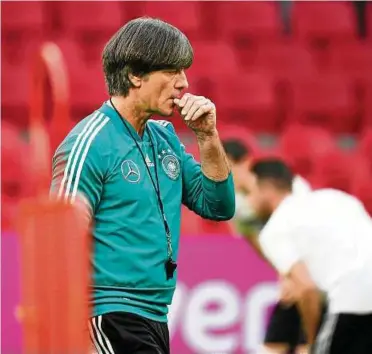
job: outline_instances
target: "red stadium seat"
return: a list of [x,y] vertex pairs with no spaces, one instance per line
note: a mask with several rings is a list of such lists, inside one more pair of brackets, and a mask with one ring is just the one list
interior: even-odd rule
[[355,181],[353,181],[351,192],[354,195],[364,204],[364,206],[372,218],[372,192],[371,175],[367,176],[362,180],[358,179]]
[[361,41],[353,41],[353,42],[341,44],[333,46],[331,53],[330,51],[331,63],[331,68],[336,71],[342,72],[346,76],[350,77],[360,84],[364,86],[368,78],[372,78],[372,47],[371,45]]
[[317,160],[322,156],[336,149],[336,144],[333,138],[329,132],[323,129],[316,127],[309,127],[297,124],[295,124],[287,127],[283,132],[280,139],[280,151],[283,156],[293,168],[295,172],[308,179],[311,179]]
[[363,181],[370,173],[370,169],[364,156],[357,154],[349,154],[339,150],[335,150],[319,158],[315,166],[314,173],[314,179],[317,183],[318,187],[327,188],[335,188],[352,194],[355,184],[359,181]]
[[29,55],[30,48],[36,48],[42,39],[43,29],[43,2],[4,2],[2,5],[2,13],[1,17],[2,21],[1,26],[2,54],[2,60],[6,60],[10,63],[16,63],[20,65],[29,59],[28,55]]
[[178,28],[187,35],[190,39],[197,38],[200,27],[201,18],[199,2],[190,2],[182,1],[170,2],[163,4],[151,1],[147,1],[143,3],[143,15],[158,18],[171,24]]
[[64,3],[60,8],[61,14],[64,24],[64,26],[68,32],[73,31],[88,31],[96,33],[101,32],[108,33],[112,33],[112,31],[118,30],[121,24],[121,10],[120,3],[115,1],[105,2],[87,1],[85,2],[76,2]]
[[120,1],[120,5],[122,10],[122,20],[123,24],[132,19],[137,18],[143,16],[144,12],[144,7],[145,1]]
[[250,1],[239,1],[237,2],[217,2],[213,5],[217,7],[218,12],[217,21],[219,25],[220,38],[223,38],[227,42],[233,43],[236,48],[239,59],[244,67],[249,68],[256,64],[256,56],[257,48],[262,44],[275,42],[281,35],[281,22],[276,2]]
[[243,142],[247,147],[252,155],[255,156],[260,153],[260,149],[259,144],[254,134],[250,130],[243,126],[235,125],[226,123],[218,124],[218,128],[219,134],[221,140],[237,139]]
[[[23,179],[22,172],[26,172],[25,166],[27,159],[27,146],[26,142],[22,140],[20,130],[13,124],[6,121],[2,121],[1,132],[1,150],[2,182],[11,181],[19,182]],[[4,184],[3,187],[3,192],[8,195],[16,197],[14,191],[6,189]]]
[[101,105],[108,97],[105,86],[102,70],[101,62],[93,62],[88,65],[84,62],[82,53],[83,49],[77,45],[77,43],[67,40],[57,42],[60,47],[64,55],[69,76],[72,117],[74,120],[83,118]]
[[288,41],[281,41],[276,43],[267,45],[262,45],[259,49],[257,57],[257,63],[262,67],[269,71],[273,76],[281,81],[285,81],[294,77],[312,76],[316,70],[311,52],[309,47],[300,42]]
[[194,52],[194,60],[192,66],[187,71],[187,76],[191,91],[197,94],[207,96],[214,99],[215,92],[215,81],[222,76],[230,77],[239,75],[239,69],[238,60],[232,47],[223,42],[196,41],[192,44]]
[[361,154],[365,156],[368,160],[372,171],[372,127],[370,127],[365,130],[362,134],[359,145],[358,150]]
[[349,171],[351,171],[352,175],[353,183],[357,183],[359,181],[363,182],[366,179],[371,177],[372,168],[368,156],[361,154],[357,151],[348,154],[349,162]]
[[315,187],[322,188],[333,188],[341,190],[350,193],[352,188],[352,173],[350,170],[350,157],[338,150],[335,150],[317,159],[314,170],[313,179]]
[[370,78],[365,88],[366,90],[364,94],[363,101],[363,126],[370,127],[372,127],[372,78]]
[[25,196],[27,183],[24,183],[27,178],[27,144],[21,139],[20,134],[15,125],[9,123],[3,118],[2,122],[1,141],[1,166],[2,176],[1,180],[2,224],[2,229],[10,229],[13,225],[14,220],[17,215],[17,208],[20,198]]
[[84,61],[88,62],[101,60],[101,53],[105,44],[112,35],[123,25],[121,16],[121,7],[119,2],[111,1],[104,2],[94,1],[85,1],[83,2],[70,2],[60,3],[60,20],[63,28],[68,37],[77,41],[84,49]]
[[337,132],[355,132],[358,128],[358,122],[356,118],[357,110],[357,103],[353,93],[353,87],[347,79],[338,75],[322,75],[324,76],[305,79],[294,82],[292,88],[293,90],[291,115],[290,120],[295,121],[317,124]]
[[338,2],[319,1],[315,2],[295,2],[293,6],[293,12],[292,16],[293,22],[293,30],[295,35],[306,40],[325,41],[335,42],[344,41],[355,38],[356,32],[356,18],[351,4],[347,2]]
[[2,97],[1,107],[3,119],[8,119],[15,125],[25,128],[28,123],[30,92],[30,74],[31,66],[35,53],[38,49],[42,38],[44,22],[43,15],[43,2],[6,2],[2,4],[2,25],[1,23],[2,35],[1,69],[2,75],[1,85]]
[[30,85],[30,63],[25,62],[21,65],[7,62],[6,60],[2,60],[1,67],[2,76],[1,81],[1,113],[3,118],[2,121],[8,118],[10,122],[20,128],[26,128],[28,124],[29,120]]
[[41,32],[43,24],[43,2],[31,2],[27,1],[19,2],[13,1],[15,2],[4,2],[2,5],[2,22],[1,26],[3,31],[10,31],[19,30],[27,32],[28,34],[32,33],[33,34]]
[[241,124],[246,126],[254,131],[267,132],[273,132],[277,131],[278,127],[276,112],[276,105],[272,78],[262,73],[253,73],[251,74],[242,74],[234,80],[230,77],[221,76],[216,83],[216,104],[218,108],[220,120],[226,122],[234,120],[234,124]]
[[239,73],[239,69],[238,60],[233,49],[233,47],[224,42],[212,41],[196,41],[192,43],[194,54],[194,60],[192,65],[188,71],[188,77],[208,78],[208,77],[212,79],[220,75],[235,75]]
[[218,20],[223,34],[228,38],[233,38],[244,42],[248,41],[277,39],[280,35],[282,25],[279,17],[277,6],[274,2],[226,2],[224,3],[217,3],[213,6],[218,6],[219,16]]
[[285,40],[283,40],[274,44],[266,45],[262,45],[259,49],[257,59],[260,69],[270,73],[274,80],[275,84],[275,93],[278,106],[278,114],[281,120],[287,116],[290,103],[290,82],[293,80],[299,80],[305,77],[311,77],[316,75],[316,69],[312,55],[308,46],[305,46],[303,43]]

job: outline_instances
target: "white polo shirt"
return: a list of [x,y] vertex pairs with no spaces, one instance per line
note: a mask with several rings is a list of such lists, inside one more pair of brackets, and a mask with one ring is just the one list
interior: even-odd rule
[[281,274],[287,273],[296,262],[302,261],[306,264],[311,276],[318,288],[327,293],[329,301],[329,309],[331,313],[367,313],[372,312],[372,220],[359,200],[343,192],[331,189],[324,189],[298,195],[292,194],[284,199],[275,211],[261,232],[259,238],[260,244],[264,253]]

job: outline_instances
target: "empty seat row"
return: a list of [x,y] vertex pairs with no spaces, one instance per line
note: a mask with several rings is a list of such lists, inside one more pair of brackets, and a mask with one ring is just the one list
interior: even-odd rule
[[[213,3],[193,2],[160,2],[146,1],[138,3],[134,2],[100,2],[88,1],[86,2],[58,2],[44,3],[40,2],[4,3],[3,8],[3,25],[5,30],[13,29],[34,29],[43,27],[54,33],[84,30],[96,32],[119,28],[122,24],[132,18],[145,15],[163,19],[178,27],[193,38],[206,38],[210,37],[223,38],[242,44],[251,44],[257,40],[270,40],[282,35],[284,26],[280,12],[280,4],[275,2],[217,2]],[[290,26],[294,36],[311,41],[344,41],[355,37],[357,32],[357,18],[355,10],[351,2],[296,2],[289,6],[289,11]],[[371,23],[371,5],[367,4],[366,9],[368,19]],[[369,34],[371,38],[371,26],[369,25]]]
[[316,124],[332,130],[337,133],[346,132],[356,132],[362,127],[371,123],[372,104],[370,100],[372,89],[371,83],[365,87],[364,97],[359,99],[356,93],[353,82],[339,75],[329,74],[299,78],[279,87],[275,86],[275,80],[265,69],[254,73],[241,74],[235,77],[222,75],[214,81],[210,81],[208,86],[198,88],[196,92],[207,92],[217,105],[220,119],[224,121],[232,120],[248,126],[257,131],[266,132],[280,131],[289,122],[299,121]]

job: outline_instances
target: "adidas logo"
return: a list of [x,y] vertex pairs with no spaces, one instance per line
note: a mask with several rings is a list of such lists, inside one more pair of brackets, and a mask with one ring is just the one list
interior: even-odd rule
[[152,163],[148,155],[146,155],[145,159],[147,166],[151,167],[155,166],[154,165],[153,161]]

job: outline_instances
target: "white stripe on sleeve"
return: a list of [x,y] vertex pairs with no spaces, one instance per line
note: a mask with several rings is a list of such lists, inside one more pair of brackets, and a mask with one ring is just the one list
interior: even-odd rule
[[67,201],[71,192],[71,187],[74,177],[76,166],[80,157],[85,141],[93,134],[97,135],[95,133],[97,126],[101,121],[103,117],[103,116],[102,112],[98,117],[91,125],[84,135],[81,141],[78,146],[78,148],[75,154],[74,155],[73,163],[70,172],[69,170],[69,175],[65,192],[65,196],[64,197],[65,201]]
[[91,144],[95,137],[106,124],[109,120],[107,116],[95,129],[90,137],[86,145],[82,156],[77,170],[73,188],[71,198],[71,202],[74,203],[76,196],[79,182],[84,163],[89,150]]
[[73,146],[68,158],[67,164],[65,168],[63,178],[61,183],[60,186],[58,194],[58,198],[61,198],[63,191],[64,191],[65,183],[67,179],[70,166],[75,155],[75,151],[79,144],[82,138],[87,131],[91,125],[93,123],[94,123],[99,113],[100,112],[96,112],[93,116],[88,122],[85,126],[84,128],[79,134]]

